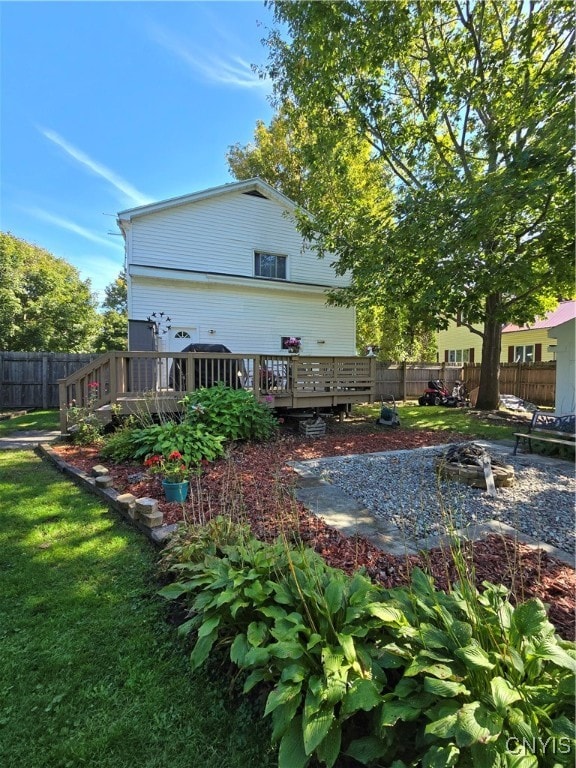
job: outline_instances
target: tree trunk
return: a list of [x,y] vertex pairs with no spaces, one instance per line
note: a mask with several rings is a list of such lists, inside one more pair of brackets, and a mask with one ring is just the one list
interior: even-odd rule
[[483,340],[479,389],[476,407],[482,410],[496,410],[499,405],[499,398],[500,394],[499,387],[501,343],[501,330],[502,326],[498,311],[501,299],[500,294],[491,294],[486,299],[486,315]]

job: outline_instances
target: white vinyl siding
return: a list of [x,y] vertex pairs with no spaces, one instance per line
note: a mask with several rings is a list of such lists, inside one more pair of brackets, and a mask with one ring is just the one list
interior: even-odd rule
[[304,247],[291,213],[276,201],[232,191],[229,195],[201,200],[134,217],[130,225],[127,243],[127,262],[129,271],[131,264],[159,268],[159,275],[167,269],[214,272],[254,278],[254,251],[286,255],[288,260],[288,281],[329,286],[346,286],[349,282],[348,276],[336,276],[328,259],[318,259],[314,253]]
[[312,291],[285,290],[274,292],[267,289],[265,282],[254,281],[249,288],[213,283],[193,283],[189,281],[161,280],[156,278],[134,277],[132,283],[130,316],[134,318],[148,316],[151,307],[169,311],[174,327],[195,326],[198,330],[198,342],[223,344],[234,352],[280,354],[280,338],[288,334],[302,337],[302,355],[355,355],[355,314],[352,308],[326,306],[326,298],[322,290]]

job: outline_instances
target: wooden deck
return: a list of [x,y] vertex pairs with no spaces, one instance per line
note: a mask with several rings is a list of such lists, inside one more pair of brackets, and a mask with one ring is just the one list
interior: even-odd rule
[[181,410],[181,401],[186,393],[221,382],[233,387],[251,390],[259,400],[278,410],[329,409],[342,412],[352,404],[373,402],[375,397],[375,359],[361,357],[192,353],[111,352],[101,356],[65,379],[59,380],[60,424],[62,434],[66,433],[68,425],[67,409],[73,405],[96,412],[105,421],[111,421],[113,411],[120,414],[177,412]]

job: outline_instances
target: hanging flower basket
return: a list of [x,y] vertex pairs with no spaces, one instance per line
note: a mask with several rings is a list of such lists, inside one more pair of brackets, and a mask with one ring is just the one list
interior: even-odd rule
[[288,337],[283,340],[283,347],[287,350],[289,354],[299,354],[301,347],[301,341],[300,337]]

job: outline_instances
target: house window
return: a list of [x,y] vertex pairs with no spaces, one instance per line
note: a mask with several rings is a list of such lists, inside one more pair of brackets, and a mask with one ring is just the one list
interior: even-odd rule
[[448,350],[447,357],[447,362],[454,363],[461,363],[470,362],[470,349],[466,348],[467,349],[458,349]]
[[286,271],[287,257],[283,255],[272,254],[263,252],[255,252],[255,265],[254,270],[255,276],[271,279],[287,280]]
[[186,331],[178,331],[177,333],[176,331],[174,338],[177,339],[189,339],[191,338],[190,334]]
[[535,361],[534,352],[534,345],[519,345],[514,347],[514,362],[527,363]]

